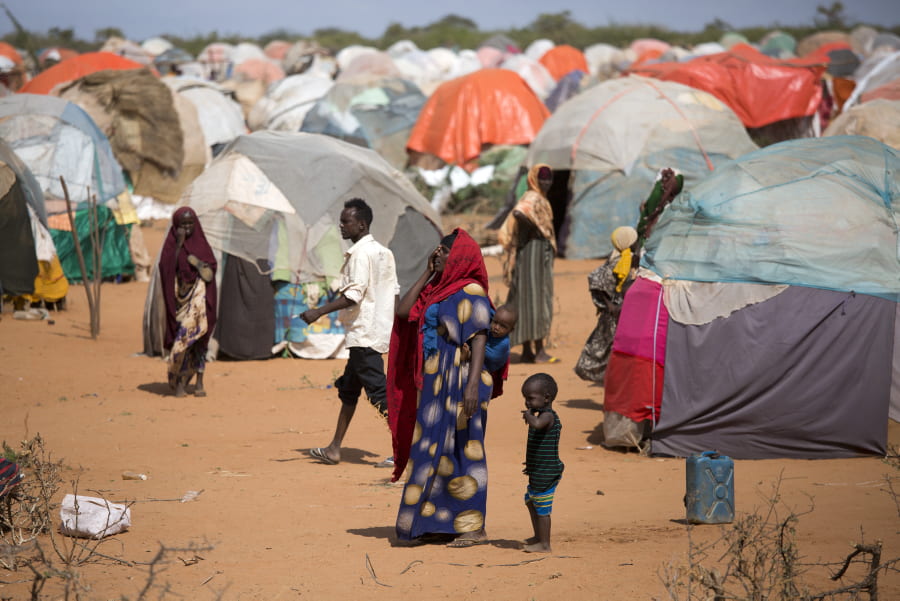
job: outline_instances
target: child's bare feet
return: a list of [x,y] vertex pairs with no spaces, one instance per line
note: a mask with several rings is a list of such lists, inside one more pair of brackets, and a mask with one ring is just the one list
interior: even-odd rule
[[551,552],[551,547],[539,542],[531,544],[527,544],[523,546],[523,551],[530,553],[547,553]]
[[538,543],[540,540],[536,535],[522,541],[523,546],[532,545]]

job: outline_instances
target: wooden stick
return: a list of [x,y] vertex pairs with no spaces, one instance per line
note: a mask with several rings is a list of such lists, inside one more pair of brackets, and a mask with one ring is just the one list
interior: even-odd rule
[[60,180],[66,203],[67,212],[80,269],[89,307],[89,312],[91,316],[91,337],[96,340],[98,332],[95,332],[93,314],[94,316],[94,301],[91,288],[88,281],[85,261],[76,226],[72,210],[72,205],[70,197],[64,177],[60,176]]

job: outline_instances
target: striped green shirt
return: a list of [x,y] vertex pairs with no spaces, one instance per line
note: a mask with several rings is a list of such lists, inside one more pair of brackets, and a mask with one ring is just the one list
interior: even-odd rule
[[554,421],[549,427],[539,430],[529,425],[526,454],[526,466],[524,471],[529,477],[529,488],[536,493],[546,491],[555,485],[560,479],[564,469],[564,465],[559,457],[558,451],[561,428],[561,422],[556,412],[551,409],[543,409],[540,413],[549,411],[554,417]]

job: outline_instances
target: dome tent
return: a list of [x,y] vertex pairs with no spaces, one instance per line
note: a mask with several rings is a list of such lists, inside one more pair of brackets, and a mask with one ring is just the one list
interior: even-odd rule
[[[308,284],[329,284],[339,273],[343,258],[338,222],[344,202],[355,196],[365,199],[374,211],[371,235],[394,252],[402,290],[412,284],[441,236],[440,218],[410,182],[374,151],[319,134],[263,131],[237,137],[190,186],[179,203],[195,209],[211,246],[222,258],[219,315],[215,337],[222,352],[234,358],[269,358],[273,344],[285,341],[303,343],[311,330],[295,315],[316,302],[299,290]],[[159,308],[153,308],[154,285],[150,287],[145,315],[145,351],[160,352]],[[252,305],[242,304],[250,288],[259,302]],[[235,288],[237,280],[243,289],[240,295]]]
[[659,169],[674,166],[683,172],[687,184],[704,178],[716,166],[756,148],[738,119],[729,108],[710,94],[676,83],[631,76],[606,81],[584,91],[565,102],[550,116],[530,146],[526,166],[545,163],[556,171],[572,171],[568,188],[571,194],[558,236],[568,258],[594,258],[606,255],[612,250],[609,235],[617,226],[637,224],[640,204],[647,198]]

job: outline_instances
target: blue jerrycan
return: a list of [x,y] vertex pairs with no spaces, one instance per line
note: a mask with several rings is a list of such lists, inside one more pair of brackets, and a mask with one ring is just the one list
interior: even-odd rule
[[718,524],[731,523],[734,519],[734,465],[732,459],[715,451],[706,451],[699,454],[694,454],[686,459],[686,492],[684,500],[687,522],[694,524]]

